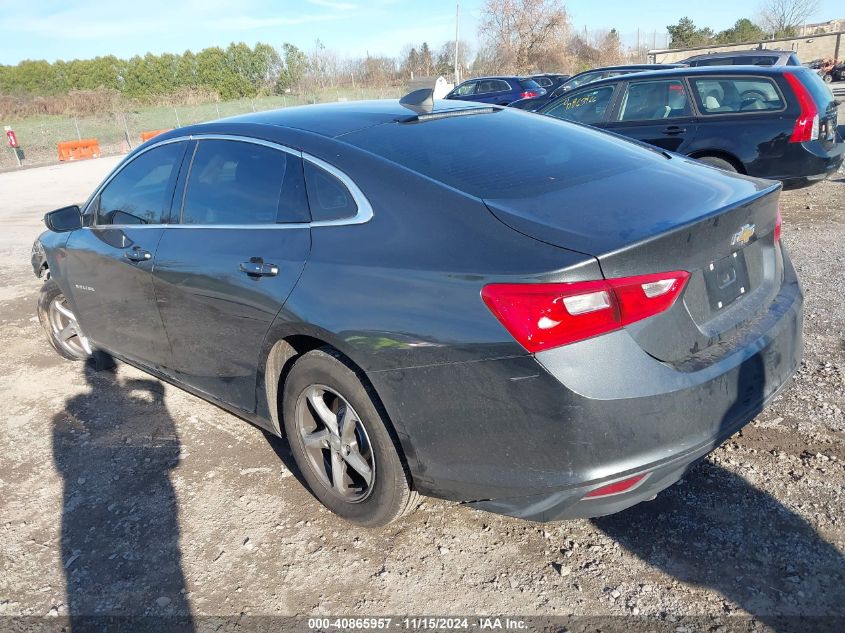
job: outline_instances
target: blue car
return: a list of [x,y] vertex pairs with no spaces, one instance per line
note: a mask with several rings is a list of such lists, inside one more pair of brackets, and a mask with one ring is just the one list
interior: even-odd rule
[[507,105],[516,100],[536,97],[545,95],[546,91],[533,78],[505,77],[482,77],[464,81],[452,90],[445,98],[486,103],[498,105]]

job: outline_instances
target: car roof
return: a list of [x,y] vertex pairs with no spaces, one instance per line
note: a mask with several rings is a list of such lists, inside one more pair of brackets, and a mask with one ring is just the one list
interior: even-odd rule
[[[193,126],[188,130],[199,132],[204,125],[237,124],[253,124],[297,129],[333,138],[360,129],[395,121],[399,118],[411,116],[415,113],[400,104],[398,100],[381,100],[338,102],[303,106],[290,107],[236,116]],[[436,100],[434,112],[444,112],[478,107],[477,103],[448,100]]]
[[576,88],[576,90],[583,88],[617,82],[621,79],[626,80],[645,77],[702,76],[747,75],[777,75],[789,72],[798,72],[806,69],[802,66],[785,66],[727,65],[722,66],[680,67],[640,72],[597,80]]
[[685,68],[687,64],[679,63],[668,63],[664,64],[633,64],[598,67],[583,71],[570,76],[568,80],[573,79],[585,74],[601,71],[629,70],[635,70],[642,69],[646,70],[653,69],[666,69]]
[[530,76],[523,77],[512,75],[501,75],[497,76],[485,76],[473,77],[465,80],[460,83],[465,83],[469,81],[488,80],[492,79],[511,80],[530,79]]
[[698,59],[720,57],[751,56],[755,56],[768,55],[773,57],[792,54],[794,51],[788,50],[762,49],[747,49],[749,50],[729,51],[707,53],[696,55],[686,59]]

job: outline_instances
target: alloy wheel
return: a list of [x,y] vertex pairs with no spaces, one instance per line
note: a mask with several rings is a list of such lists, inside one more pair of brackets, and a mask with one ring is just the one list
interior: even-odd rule
[[65,298],[62,294],[57,294],[50,303],[48,310],[48,322],[55,341],[64,351],[75,357],[82,358],[92,354],[90,343],[81,330],[74,314],[70,309]]
[[323,385],[312,385],[299,396],[296,408],[296,426],[309,465],[330,492],[348,503],[359,503],[369,496],[375,483],[376,465],[371,443],[363,422],[348,401],[336,391]]

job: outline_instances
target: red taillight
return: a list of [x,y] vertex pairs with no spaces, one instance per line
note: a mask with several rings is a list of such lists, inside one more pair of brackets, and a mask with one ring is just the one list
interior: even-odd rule
[[806,142],[816,139],[819,135],[819,116],[817,107],[810,93],[797,76],[791,73],[786,73],[784,76],[791,87],[799,104],[801,112],[799,117],[795,122],[792,134],[790,138],[790,142]]
[[680,294],[689,276],[684,270],[657,274],[604,280],[568,283],[528,284],[489,284],[482,289],[482,298],[487,306],[517,341],[530,352],[534,353],[611,332],[631,323],[653,316],[670,308]]
[[781,238],[782,224],[782,216],[781,211],[782,210],[778,209],[774,231],[774,243],[777,244],[779,243]]
[[583,498],[592,498],[601,497],[618,494],[631,490],[643,481],[648,476],[648,472],[609,484],[596,489],[586,494]]
[[532,98],[538,96],[538,93],[534,91],[523,91],[521,94],[521,98]]

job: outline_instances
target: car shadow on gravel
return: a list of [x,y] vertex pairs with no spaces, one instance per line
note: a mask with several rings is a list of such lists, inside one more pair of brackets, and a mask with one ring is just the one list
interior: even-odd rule
[[[804,519],[768,493],[752,485],[742,477],[707,459],[689,472],[681,482],[659,494],[654,501],[637,505],[622,513],[594,519],[595,525],[649,565],[685,583],[718,591],[726,600],[722,607],[725,614],[732,612],[734,603],[779,633],[788,631],[833,630],[842,625],[845,614],[845,557]],[[747,363],[740,375],[737,401],[725,417],[725,426],[740,412],[747,411],[749,402],[759,401],[764,378],[760,364]],[[811,622],[806,619],[812,616],[826,616]]]
[[114,620],[131,616],[127,630],[138,630],[146,625],[157,631],[163,623],[160,617],[133,619],[139,616],[166,616],[167,630],[191,631],[193,627],[182,568],[176,498],[169,472],[179,463],[180,441],[163,401],[164,386],[153,379],[122,379],[111,371],[96,372],[90,364],[83,369],[89,390],[67,400],[64,410],[54,416],[52,423],[54,462],[63,479],[63,509],[61,531],[61,552],[67,588],[67,611],[72,631],[99,630],[121,625]]

